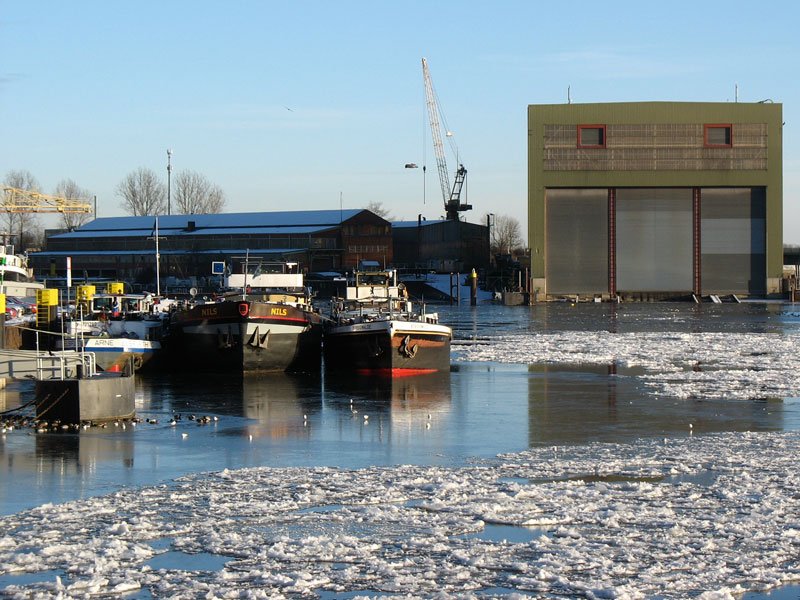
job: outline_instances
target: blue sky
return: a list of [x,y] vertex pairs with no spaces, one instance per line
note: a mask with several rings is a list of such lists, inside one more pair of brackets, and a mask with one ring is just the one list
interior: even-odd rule
[[[487,212],[515,216],[527,230],[527,104],[566,102],[569,85],[573,102],[649,101],[733,101],[737,83],[740,102],[771,100],[784,104],[784,242],[800,244],[800,154],[795,117],[800,103],[800,86],[796,74],[800,45],[795,31],[798,12],[793,2],[568,2],[379,2],[153,1],[120,2],[0,0],[0,179],[11,169],[28,169],[38,178],[45,192],[52,192],[60,179],[71,178],[97,196],[99,216],[123,215],[115,189],[127,173],[144,166],[166,177],[167,149],[173,149],[173,174],[184,168],[199,172],[226,191],[228,212],[339,208],[357,208],[380,201],[396,219],[437,218],[444,212],[425,109],[421,57],[427,57],[438,97],[468,173],[465,199],[475,207],[466,217],[476,223]],[[403,168],[407,162],[428,165],[427,173]],[[457,157],[447,156],[452,179]]]

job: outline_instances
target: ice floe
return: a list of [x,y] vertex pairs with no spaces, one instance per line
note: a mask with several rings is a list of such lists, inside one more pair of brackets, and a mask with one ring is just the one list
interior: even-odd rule
[[781,333],[705,333],[659,332],[613,333],[605,331],[560,331],[540,333],[503,334],[475,343],[462,343],[454,346],[454,358],[459,361],[485,361],[526,364],[602,364],[643,368],[642,379],[651,392],[680,398],[704,397],[709,398],[745,399],[800,396],[800,379],[796,376],[800,369],[800,333],[793,331]]
[[[347,470],[331,468],[254,468],[193,475],[169,484],[119,492],[60,505],[46,505],[0,519],[0,578],[6,586],[2,594],[12,598],[76,598],[144,593],[159,597],[268,598],[357,596],[463,598],[526,594],[541,597],[629,598],[733,598],[748,590],[768,589],[800,580],[800,514],[798,507],[800,435],[793,433],[732,433],[633,443],[537,448],[459,467],[409,466]],[[191,569],[174,566],[152,568],[148,562],[168,552],[219,557]],[[520,542],[479,536],[491,524],[530,528],[537,533]],[[14,577],[39,572],[51,576],[17,585]]]

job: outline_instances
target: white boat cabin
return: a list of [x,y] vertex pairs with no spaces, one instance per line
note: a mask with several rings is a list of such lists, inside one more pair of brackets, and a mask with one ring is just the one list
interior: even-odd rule
[[103,314],[115,316],[125,315],[127,318],[144,317],[153,313],[153,309],[155,305],[154,299],[151,294],[95,294],[90,301],[90,312],[93,314]]
[[387,270],[377,271],[355,271],[352,285],[347,284],[345,300],[387,299],[391,298],[395,299],[404,297],[404,288],[398,285],[396,271],[392,270]]
[[222,286],[230,290],[303,290],[304,284],[304,277],[302,273],[297,272],[298,264],[291,262],[267,262],[249,259],[237,259],[232,270],[227,266]]

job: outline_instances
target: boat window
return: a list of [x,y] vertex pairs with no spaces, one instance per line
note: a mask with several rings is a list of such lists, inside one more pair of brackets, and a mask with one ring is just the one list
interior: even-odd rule
[[137,299],[126,299],[123,303],[123,310],[126,312],[136,312],[139,310],[138,303]]
[[111,310],[111,298],[107,297],[103,298],[94,298],[94,306],[96,310]]
[[388,278],[386,274],[380,273],[365,274],[361,273],[358,278],[358,284],[363,285],[386,285]]

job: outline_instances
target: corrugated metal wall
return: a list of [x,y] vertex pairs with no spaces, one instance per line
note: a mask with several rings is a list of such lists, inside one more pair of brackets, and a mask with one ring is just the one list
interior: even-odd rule
[[548,294],[599,294],[608,292],[608,191],[604,189],[547,189],[545,202],[546,218],[546,266]]
[[703,294],[765,294],[766,272],[766,239],[765,235],[766,197],[764,188],[703,188],[700,193],[701,203],[701,258],[702,290]]
[[[694,188],[615,188],[614,255],[615,291],[635,293],[690,293],[695,291],[695,257],[693,209]],[[704,294],[762,294],[766,292],[766,191],[762,188],[701,188],[699,193],[700,219],[699,239],[700,291]],[[600,294],[609,292],[609,189],[547,189],[545,202],[547,293],[551,295],[584,294]]]
[[702,124],[607,124],[606,145],[604,149],[590,150],[579,148],[576,125],[544,124],[544,171],[657,171],[762,170],[767,168],[767,125],[763,123],[736,123],[733,144],[730,148],[704,148],[704,129]]
[[693,265],[692,188],[659,188],[655,189],[617,189],[616,194],[616,260],[617,290],[633,292],[691,292],[693,288]]

